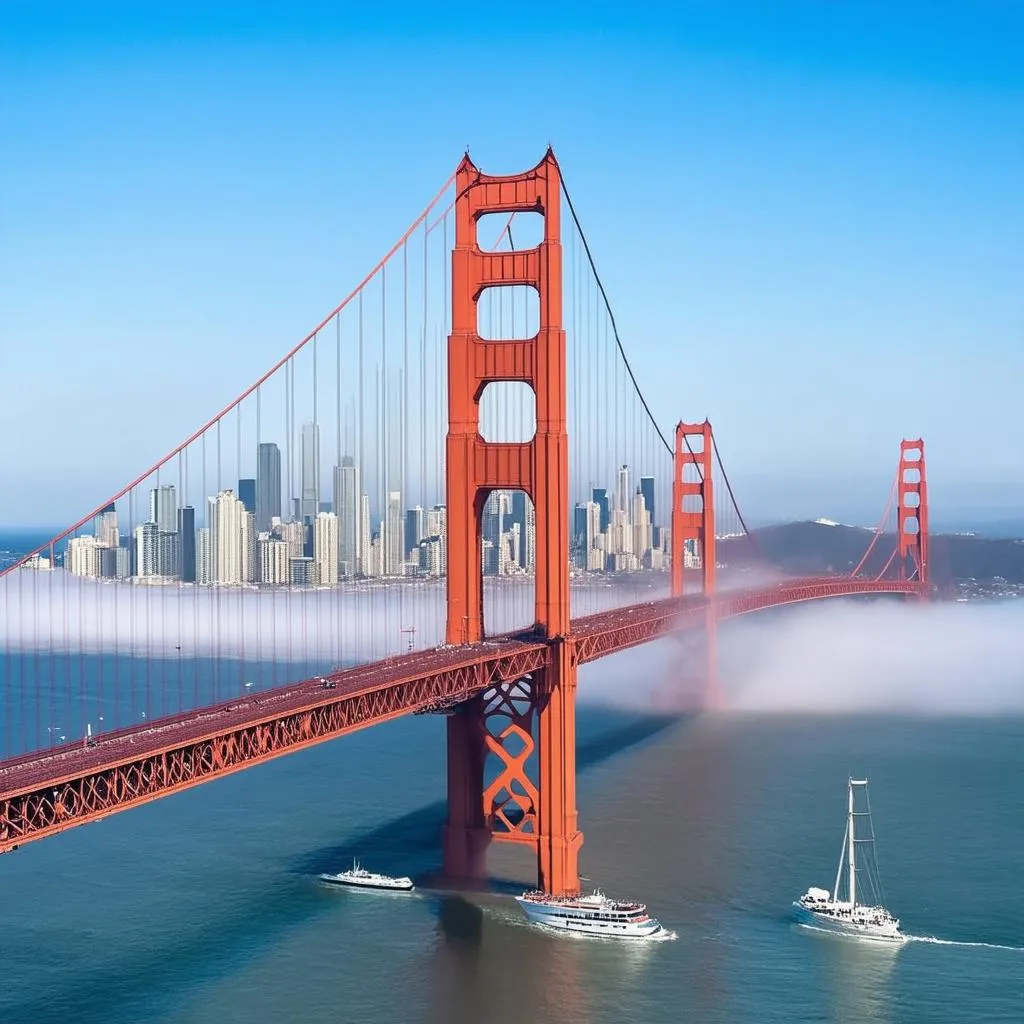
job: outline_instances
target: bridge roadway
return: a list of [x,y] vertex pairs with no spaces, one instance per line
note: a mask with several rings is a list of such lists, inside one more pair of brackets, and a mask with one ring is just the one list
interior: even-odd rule
[[[541,669],[547,663],[549,644],[570,643],[576,663],[585,663],[650,641],[675,629],[703,623],[709,603],[701,594],[618,608],[573,620],[570,638],[548,641],[527,633],[511,634],[468,645],[446,646],[410,653],[97,736],[93,740],[42,750],[0,762],[0,854],[22,845],[343,734],[411,713],[446,709],[501,682]],[[825,598],[874,594],[919,594],[917,582],[826,578],[781,583],[719,594],[710,605],[718,620],[777,606]]]

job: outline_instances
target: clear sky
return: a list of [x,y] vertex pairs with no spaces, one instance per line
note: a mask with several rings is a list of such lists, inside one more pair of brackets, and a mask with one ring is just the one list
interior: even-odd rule
[[0,10],[0,273],[4,284],[0,310],[0,522],[58,524],[84,511],[186,435],[303,336],[380,255],[447,176],[467,145],[482,168],[501,173],[529,167],[553,143],[592,244],[634,366],[662,423],[711,416],[741,501],[756,518],[797,515],[863,518],[883,505],[901,436],[926,437],[934,512],[944,518],[1024,516],[1024,4],[859,2],[534,4],[106,3],[5,0]]

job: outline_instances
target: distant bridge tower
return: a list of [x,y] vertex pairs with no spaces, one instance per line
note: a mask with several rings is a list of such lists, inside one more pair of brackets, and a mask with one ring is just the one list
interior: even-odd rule
[[897,485],[897,554],[897,569],[900,579],[917,580],[920,584],[922,597],[927,598],[930,590],[928,543],[928,504],[924,446],[923,439],[901,440]]
[[700,559],[701,591],[708,601],[704,636],[705,650],[705,703],[713,707],[719,703],[717,680],[715,592],[716,569],[715,520],[713,485],[713,434],[710,422],[706,420],[702,423],[678,423],[675,435],[671,530],[671,573],[672,595],[678,597],[685,595],[685,564],[689,553]]
[[[448,876],[466,879],[483,877],[486,847],[491,839],[529,844],[537,853],[539,887],[552,893],[579,890],[578,855],[583,838],[577,824],[575,748],[576,666],[565,640],[570,628],[568,439],[566,421],[566,340],[562,322],[561,181],[557,163],[551,149],[536,167],[521,174],[501,177],[482,174],[466,155],[456,175],[455,245],[452,257],[452,328],[448,343],[447,526],[447,642],[454,644],[474,643],[484,637],[481,544],[482,510],[491,490],[516,488],[532,496],[536,513],[535,629],[549,641],[547,665],[537,673],[495,687],[467,702],[447,722],[448,812],[444,841],[444,868]],[[522,381],[533,389],[536,400],[536,434],[526,443],[487,443],[479,433],[480,399],[488,383]],[[487,287],[530,286],[539,294],[539,330],[534,338],[485,341],[478,334],[478,300]],[[543,240],[532,250],[485,253],[477,242],[477,222],[482,215],[517,211],[539,214],[544,218]],[[497,777],[485,787],[484,766],[490,752],[501,764]],[[536,783],[527,773],[526,761],[536,748],[538,767]]]

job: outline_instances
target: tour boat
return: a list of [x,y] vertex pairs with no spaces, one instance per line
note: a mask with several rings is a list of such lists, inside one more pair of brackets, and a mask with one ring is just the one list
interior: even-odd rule
[[335,874],[322,874],[318,877],[327,884],[359,888],[383,890],[411,891],[414,887],[413,881],[408,877],[393,877],[382,874],[371,872],[360,866],[357,861],[353,861],[353,865],[351,869]]
[[[899,931],[899,921],[883,905],[871,905],[858,902],[858,875],[861,874],[878,901],[885,901],[874,853],[875,837],[867,791],[867,780],[850,779],[848,787],[848,809],[846,829],[833,893],[811,886],[796,904],[801,923],[814,928],[847,936],[884,942],[904,942],[907,938]],[[867,818],[868,834],[860,837],[856,826],[856,818]],[[855,790],[859,788],[864,792],[864,810],[856,810]],[[840,887],[845,867],[846,877],[846,900],[840,900]],[[858,866],[858,849],[861,845],[865,848],[862,866]]]
[[675,938],[674,933],[668,931],[654,918],[648,915],[645,904],[613,900],[597,889],[590,895],[581,894],[556,896],[539,891],[525,892],[516,898],[530,922],[567,932],[614,938]]

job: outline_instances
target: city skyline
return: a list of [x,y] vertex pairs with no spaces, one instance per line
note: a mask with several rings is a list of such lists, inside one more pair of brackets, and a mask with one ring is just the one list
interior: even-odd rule
[[[403,506],[401,491],[389,489],[382,515],[372,516],[370,495],[358,492],[359,466],[354,457],[346,454],[334,469],[334,500],[311,506],[317,478],[310,463],[304,466],[301,497],[292,497],[293,518],[271,515],[265,529],[259,529],[259,511],[274,507],[272,492],[279,478],[280,454],[274,442],[260,442],[258,477],[239,479],[237,488],[227,487],[206,498],[201,517],[193,505],[180,505],[175,484],[161,484],[148,490],[148,520],[122,525],[114,502],[92,520],[92,532],[71,536],[56,561],[71,573],[82,577],[236,586],[253,585],[332,586],[359,579],[443,576],[447,568],[445,504]],[[571,511],[570,562],[577,572],[630,572],[668,569],[668,533],[654,516],[655,477],[644,474],[633,486],[628,465],[621,465],[609,499],[607,488],[593,487],[586,501],[575,503]],[[532,574],[536,564],[535,508],[523,491],[496,488],[485,501],[480,524],[481,572],[489,576]],[[45,553],[32,562],[34,568],[54,568]],[[303,429],[311,449],[318,441],[307,423]],[[696,557],[695,549],[684,553],[688,564]]]

